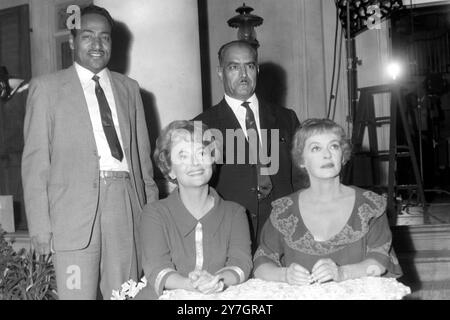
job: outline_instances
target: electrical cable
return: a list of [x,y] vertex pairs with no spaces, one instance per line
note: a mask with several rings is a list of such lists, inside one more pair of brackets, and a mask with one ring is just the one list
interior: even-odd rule
[[332,75],[330,91],[329,100],[327,111],[327,117],[329,120],[330,116],[332,100],[337,98],[335,97],[337,96],[333,96],[334,83],[336,66],[336,53],[337,43],[339,24],[338,25],[339,19],[339,12],[340,11],[336,10],[335,34],[334,39],[333,61]]
[[342,62],[342,48],[343,38],[344,32],[342,28],[341,30],[340,43],[339,52],[339,56],[338,60],[339,62],[338,66],[337,79],[336,90],[334,94],[335,98],[334,103],[332,117],[333,122],[335,118],[335,116],[337,103],[337,99],[336,98],[338,95],[339,90],[340,74]]

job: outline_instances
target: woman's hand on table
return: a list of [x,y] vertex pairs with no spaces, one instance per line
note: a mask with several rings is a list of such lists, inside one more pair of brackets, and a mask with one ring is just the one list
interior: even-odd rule
[[311,279],[309,271],[300,265],[296,263],[292,263],[287,269],[286,267],[286,281],[288,284],[295,285],[307,285],[311,283]]
[[313,282],[323,283],[332,280],[338,282],[344,280],[341,268],[335,264],[337,263],[330,259],[320,259],[315,264],[312,269],[311,277]]
[[204,294],[210,294],[223,291],[224,285],[223,281],[219,275],[214,276],[204,270],[199,271],[195,270],[189,273],[189,278],[193,287],[197,290]]

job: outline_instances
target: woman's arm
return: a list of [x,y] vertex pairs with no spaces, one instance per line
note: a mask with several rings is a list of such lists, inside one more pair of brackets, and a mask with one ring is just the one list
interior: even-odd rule
[[290,267],[280,267],[273,263],[268,262],[260,265],[255,272],[255,276],[264,280],[271,281],[285,282],[292,285],[306,285],[311,283],[312,279],[309,271],[300,265],[296,263],[291,263]]
[[212,275],[205,271],[194,271],[190,273],[189,277],[184,277],[177,273],[174,273],[168,276],[165,285],[165,289],[171,290],[176,289],[182,289],[192,291],[199,291],[206,294],[211,293],[218,291],[222,291],[223,287],[220,283],[221,277]]
[[184,277],[177,273],[173,273],[167,277],[164,288],[169,290],[178,289],[182,289],[192,291],[198,291],[205,294],[210,294],[216,292],[222,291],[224,286],[223,282],[221,282],[221,277],[217,276],[218,275],[214,276],[203,270],[201,271],[192,271],[188,277]]
[[192,285],[192,284],[189,278],[183,276],[177,273],[172,273],[172,274],[168,276],[166,281],[165,284],[164,289],[172,290],[173,289],[183,289],[191,291],[197,291]]
[[341,275],[339,281],[341,281],[358,278],[369,276],[380,276],[384,274],[386,270],[386,268],[374,259],[368,258],[359,263],[340,266],[340,273]]
[[169,222],[164,217],[163,211],[167,210],[157,201],[146,205],[144,208],[139,226],[139,230],[142,246],[142,266],[148,282],[154,289],[157,296],[161,295],[165,287],[166,280],[172,275],[177,274],[177,271],[172,261],[171,250],[167,241],[168,228]]
[[312,280],[321,283],[331,280],[333,280],[337,282],[346,280],[359,278],[369,276],[379,276],[385,273],[386,268],[374,259],[368,258],[359,263],[337,266],[333,260],[329,259],[320,259],[314,266],[312,270]]
[[241,206],[235,206],[230,227],[229,240],[226,261],[224,267],[216,272],[215,274],[221,277],[226,287],[241,283],[247,280],[252,269],[251,243],[250,236],[250,229],[247,217],[245,213],[245,209]]
[[240,283],[236,277],[235,273],[233,271],[227,270],[225,270],[217,273],[221,278],[225,286],[225,288],[230,286],[235,285]]
[[287,268],[285,267],[280,267],[275,264],[276,263],[269,262],[265,262],[258,266],[254,271],[254,276],[257,278],[262,279],[268,281],[287,282],[286,279],[286,274]]

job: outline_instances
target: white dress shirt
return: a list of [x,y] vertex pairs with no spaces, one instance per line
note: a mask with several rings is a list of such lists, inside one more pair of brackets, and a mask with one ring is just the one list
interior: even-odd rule
[[[233,98],[225,94],[225,99],[227,103],[231,108],[237,119],[244,133],[247,138],[246,121],[245,122],[246,115],[246,108],[242,106],[243,101]],[[258,132],[260,138],[261,136],[261,131],[259,115],[259,103],[257,98],[254,93],[248,100],[250,109],[253,111]]]
[[94,73],[75,62],[74,65],[81,83],[88,108],[89,113],[94,133],[95,140],[99,157],[100,170],[115,171],[129,171],[121,135],[117,114],[117,110],[111,84],[109,71],[106,68],[96,74],[99,78],[99,82],[105,94],[109,106],[111,110],[113,121],[124,156],[121,162],[112,156],[106,136],[103,129],[98,102],[95,92],[95,81],[91,79],[95,75]]

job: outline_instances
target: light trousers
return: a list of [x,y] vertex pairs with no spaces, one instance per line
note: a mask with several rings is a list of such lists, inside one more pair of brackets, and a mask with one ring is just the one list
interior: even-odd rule
[[107,300],[111,298],[112,291],[120,288],[122,284],[130,279],[138,280],[138,266],[136,246],[135,218],[140,215],[138,204],[129,178],[118,178],[108,177],[100,179],[99,202],[88,247],[80,250],[66,251],[56,251],[54,258],[58,295],[60,299],[87,300],[102,298]]

